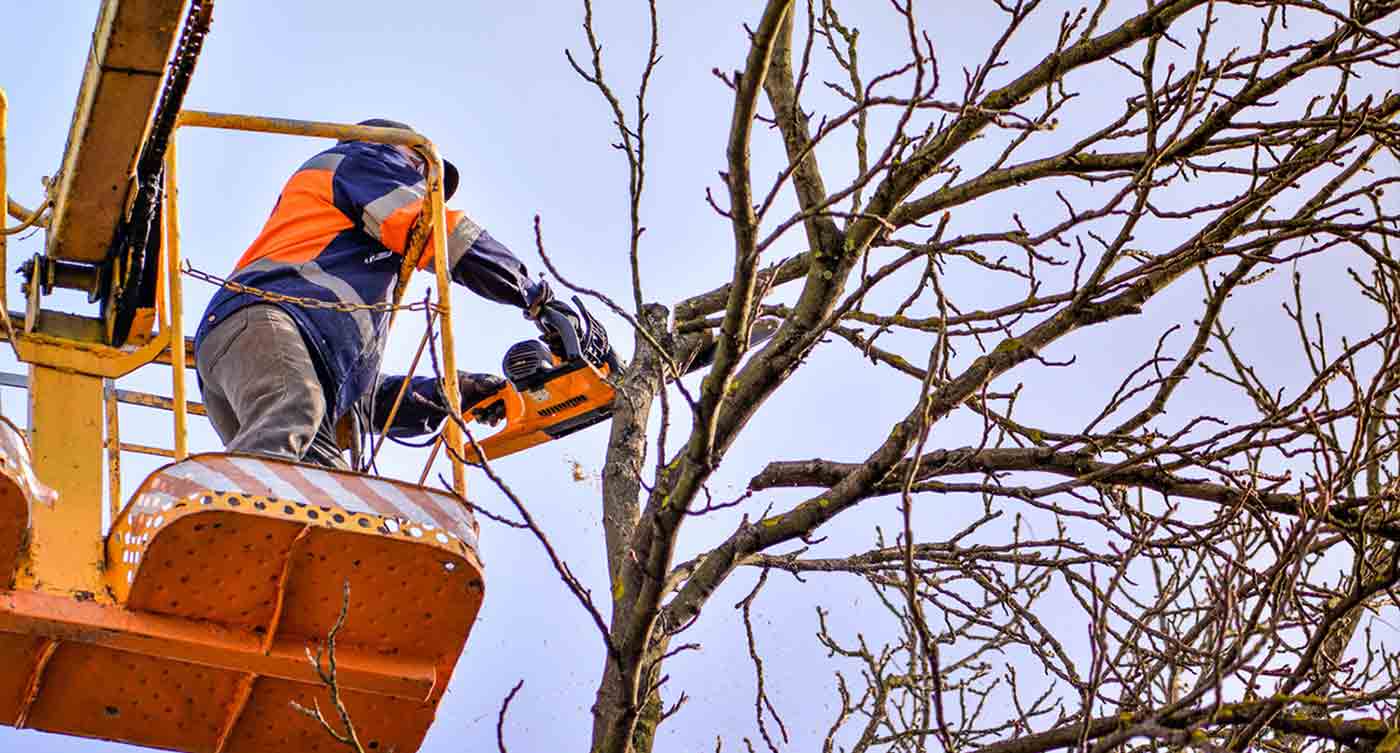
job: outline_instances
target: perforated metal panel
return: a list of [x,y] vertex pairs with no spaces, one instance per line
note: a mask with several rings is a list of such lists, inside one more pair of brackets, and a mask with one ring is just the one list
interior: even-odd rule
[[28,705],[28,696],[34,676],[34,671],[47,640],[40,637],[0,632],[0,723],[15,725]]
[[[303,655],[305,646],[323,641],[340,611],[345,583],[352,589],[347,621],[337,640],[341,689],[369,751],[411,753],[425,736],[484,596],[483,572],[475,553],[476,523],[460,501],[446,494],[355,474],[339,474],[246,457],[210,455],[174,464],[152,474],[118,517],[105,543],[104,589],[99,592],[45,589],[0,591],[0,723],[198,753],[337,750],[338,743],[288,704],[291,700],[328,707],[324,688]],[[0,472],[0,506],[4,505],[4,475]]]
[[[468,609],[451,610],[453,625],[473,619],[482,594],[481,566],[475,552],[477,523],[458,499],[439,492],[353,473],[337,473],[259,458],[210,454],[197,456],[157,471],[145,482],[114,525],[107,542],[110,584],[118,600],[135,608],[241,625],[266,625],[277,606],[276,593],[284,582],[304,591],[315,581],[315,599],[327,598],[326,586],[338,594],[347,578],[334,575],[341,572],[364,578],[397,588],[408,598],[460,598],[472,603]],[[295,550],[318,546],[318,555],[336,562],[304,572],[286,563],[317,564]],[[324,531],[334,531],[344,536],[327,547]],[[291,599],[287,616],[294,617],[301,601]],[[301,543],[294,543],[304,530],[317,532]],[[379,546],[393,540],[408,546]],[[209,598],[208,591],[220,592],[220,599]]]
[[[252,697],[228,741],[226,753],[268,753],[275,751],[306,753],[338,753],[347,749],[309,719],[291,708],[293,699],[307,708],[318,702],[330,719],[335,717],[327,693],[318,688],[267,678],[258,678]],[[345,693],[343,699],[366,750],[372,753],[417,751],[433,718],[434,708],[428,704],[361,693]]]
[[8,420],[0,416],[0,588],[12,585],[30,524],[30,505],[35,503],[53,505],[55,494],[35,477],[28,446],[19,430]]
[[340,639],[349,644],[373,647],[383,651],[444,655],[465,639],[481,602],[483,585],[477,571],[463,558],[413,542],[381,538],[360,546],[347,546],[343,534],[316,528],[298,548],[287,585],[285,613],[278,630],[282,635],[312,638],[325,635],[337,617],[342,603],[342,583],[348,580],[351,586],[350,609]]
[[[273,619],[278,597],[279,581],[288,553],[303,526],[293,522],[239,514],[229,511],[184,508],[170,511],[172,518],[146,546],[139,572],[127,601],[129,608],[202,619],[228,625],[265,628]],[[187,509],[191,514],[175,517]]]
[[29,525],[28,502],[17,484],[0,468],[0,588],[9,587],[13,582]]
[[74,735],[131,741],[147,746],[193,751],[214,751],[240,674],[78,643],[63,643],[51,659],[43,676],[43,690],[35,701],[27,726]]

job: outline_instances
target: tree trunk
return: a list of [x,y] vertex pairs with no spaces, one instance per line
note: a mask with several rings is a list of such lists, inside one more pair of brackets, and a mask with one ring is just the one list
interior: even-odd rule
[[[644,576],[632,553],[632,542],[640,511],[641,480],[647,453],[647,425],[655,399],[665,385],[661,356],[646,337],[639,333],[635,336],[634,359],[619,375],[609,445],[603,472],[602,509],[612,608],[610,629],[615,653],[607,653],[593,709],[592,751],[649,751],[660,716],[659,694],[651,693],[639,714],[631,714],[636,690],[625,685],[627,673],[621,671],[620,661],[635,667],[645,652],[645,647],[619,646],[614,636],[627,635],[640,580]],[[667,339],[667,309],[657,305],[644,306],[640,323],[653,335]],[[629,727],[636,727],[633,741],[626,740]]]

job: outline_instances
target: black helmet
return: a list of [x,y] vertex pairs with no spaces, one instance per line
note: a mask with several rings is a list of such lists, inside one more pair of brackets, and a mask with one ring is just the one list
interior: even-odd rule
[[[451,198],[459,184],[459,174],[457,168],[449,161],[444,158],[444,199]],[[379,118],[373,118],[361,121],[356,125],[402,129],[412,131],[416,130],[405,123],[389,119]]]

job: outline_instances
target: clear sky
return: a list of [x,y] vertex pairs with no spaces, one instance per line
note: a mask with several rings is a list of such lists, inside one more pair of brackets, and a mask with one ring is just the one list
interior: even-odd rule
[[[626,169],[603,101],[568,66],[562,50],[584,51],[581,3],[564,0],[369,2],[365,0],[218,0],[214,24],[186,103],[189,108],[351,122],[375,116],[407,121],[432,138],[461,169],[463,183],[454,201],[539,272],[531,221],[539,213],[551,256],[572,280],[630,301],[626,258]],[[526,680],[507,725],[512,751],[579,750],[586,746],[593,695],[604,659],[597,636],[528,535],[482,521],[482,555],[487,567],[487,600],[423,751],[494,750],[497,709],[512,684]],[[704,202],[705,187],[719,188],[732,95],[710,72],[741,66],[755,3],[662,3],[662,61],[653,84],[643,277],[648,299],[671,303],[724,282],[732,259],[732,231]],[[99,2],[95,0],[9,1],[0,12],[0,83],[9,95],[10,192],[28,206],[40,200],[40,179],[58,168]],[[711,485],[718,498],[737,497],[748,477],[772,457],[859,459],[907,408],[917,385],[856,369],[860,360],[839,344],[817,352],[811,378],[794,382],[764,409],[764,420],[733,449],[732,466]],[[196,266],[223,275],[258,231],[289,173],[328,142],[216,132],[187,132],[179,138],[184,254]],[[816,640],[814,604],[836,610],[832,628],[855,630],[874,605],[860,585],[834,578],[806,588],[782,576],[765,592],[755,625],[796,750],[814,748],[830,723],[836,691]],[[718,734],[732,750],[753,735],[753,680],[735,604],[754,582],[747,574],[731,578],[687,638],[705,647],[671,662],[667,701],[683,688],[692,701],[663,731],[657,750],[712,750]],[[585,584],[601,595],[607,591],[596,482],[606,431],[600,427],[498,464]],[[1073,377],[1052,384],[1028,409],[1031,415],[1091,410],[1074,392],[1113,389],[1124,375],[1110,365],[1141,362],[1158,332],[1126,325],[1087,353]],[[455,298],[461,368],[494,372],[507,345],[535,334],[519,315],[462,293]],[[645,3],[604,0],[598,9],[608,75],[627,106],[644,56]],[[966,11],[931,24],[951,100],[961,91],[961,68],[981,62],[996,16]],[[0,750],[108,752],[132,748],[0,728]],[[685,558],[725,537],[738,522],[738,513],[690,523],[678,557]],[[899,30],[885,18],[864,31],[865,56],[875,67],[901,56]],[[956,231],[1020,210],[1032,217],[1060,211],[1051,201],[1022,208],[1007,200],[958,214]],[[1019,63],[1037,60],[1052,46],[1058,11],[1018,42]],[[166,414],[122,414],[135,440],[160,444]],[[760,126],[755,149],[756,180],[778,171],[779,142]],[[419,336],[411,322],[392,339],[385,370],[406,367]],[[188,322],[192,324],[213,290],[193,280],[186,283]],[[423,457],[394,447],[386,471],[416,475]],[[862,532],[851,550],[872,539],[876,513],[851,514],[843,530]],[[484,478],[472,478],[471,497],[497,511],[506,504]],[[1083,112],[1122,100],[1089,85]],[[625,359],[631,337],[621,321],[604,316]],[[23,396],[10,389],[2,396],[6,416],[23,418]],[[127,462],[125,488],[132,489],[155,463]],[[36,238],[11,245],[11,266],[41,248]],[[946,447],[976,441],[958,437],[956,420],[932,440]],[[952,527],[973,511],[926,518],[929,526]],[[851,171],[851,160],[837,152],[826,164],[836,176]],[[130,379],[131,385],[165,392],[159,374]],[[200,450],[218,447],[212,432],[200,426],[193,441]],[[772,495],[744,509],[754,516],[785,497]],[[795,232],[774,253],[774,258],[800,250]],[[1179,294],[1192,305],[1200,298],[1198,285]],[[1253,40],[1254,28],[1226,33]]]
[[[430,136],[462,170],[462,186],[453,202],[512,248],[536,274],[544,270],[533,250],[532,219],[539,213],[553,258],[580,282],[626,301],[626,172],[602,100],[569,69],[563,49],[584,50],[581,3],[535,0],[508,3],[335,0],[218,0],[213,26],[185,105],[190,108],[351,122],[370,117],[403,119]],[[527,683],[511,709],[510,736],[516,750],[577,749],[588,734],[589,711],[602,659],[596,634],[527,536],[483,521],[482,554],[487,566],[488,598],[423,750],[454,751],[493,747],[499,702],[519,678]],[[673,301],[724,282],[733,238],[703,202],[723,157],[730,95],[709,72],[741,63],[745,42],[739,19],[687,3],[664,8],[665,59],[652,96],[659,113],[651,125],[652,167],[646,273],[649,300]],[[41,177],[57,172],[99,3],[95,0],[58,0],[51,2],[5,2],[0,31],[0,82],[9,95],[10,192],[28,206],[39,202]],[[329,142],[187,130],[179,139],[184,253],[194,265],[224,275],[258,231],[290,171]],[[607,590],[595,480],[607,429],[595,429],[498,465],[533,508],[575,570],[601,594]],[[457,296],[459,361],[466,370],[496,371],[506,346],[536,333],[517,313],[462,293]],[[640,71],[643,4],[603,2],[599,11],[610,71],[623,98]],[[0,750],[106,752],[132,748],[0,727]],[[694,705],[688,730],[703,738],[743,727],[744,706],[716,704],[733,718],[717,718],[703,701]],[[167,444],[166,413],[123,411],[123,429],[136,441]],[[394,336],[384,369],[406,368],[420,333],[411,321]],[[192,324],[213,289],[193,280],[186,284],[188,322]],[[415,476],[424,458],[407,452],[392,456],[388,469]],[[471,495],[496,510],[505,504],[484,479],[473,479]],[[168,376],[139,374],[123,383],[168,394]],[[158,464],[127,456],[125,489]],[[24,420],[23,394],[9,389],[1,396],[6,415]],[[741,646],[709,653],[697,664],[744,660]],[[16,261],[40,250],[41,237],[10,245]],[[196,448],[217,449],[213,433],[196,425],[192,442]],[[608,319],[625,358],[631,346],[624,322]],[[59,296],[70,310],[87,311],[78,296]],[[588,481],[573,480],[574,460],[591,475]],[[716,675],[715,690],[728,693],[728,676]],[[801,633],[810,635],[810,612],[802,610]],[[732,622],[724,628],[723,644],[737,638]],[[424,290],[429,279],[420,276],[411,290]],[[833,427],[812,434],[831,438]]]

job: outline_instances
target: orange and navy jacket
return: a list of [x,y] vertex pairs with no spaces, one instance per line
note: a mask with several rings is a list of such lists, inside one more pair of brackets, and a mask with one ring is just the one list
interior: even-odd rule
[[[342,142],[307,161],[287,182],[264,228],[238,262],[230,280],[250,287],[290,296],[353,304],[385,303],[392,294],[411,227],[426,204],[426,181],[415,165],[396,147],[365,142]],[[340,311],[274,301],[297,322],[320,370],[334,419],[346,414],[362,397],[398,386],[380,383],[379,371],[388,313],[363,309]],[[449,211],[447,248],[453,280],[489,300],[525,308],[541,293],[524,266],[511,252],[460,211]],[[223,287],[212,297],[195,336],[196,347],[222,320],[240,308],[268,300]],[[432,400],[437,392],[431,377],[415,378],[412,391]],[[423,254],[420,269],[432,263],[432,246]]]

